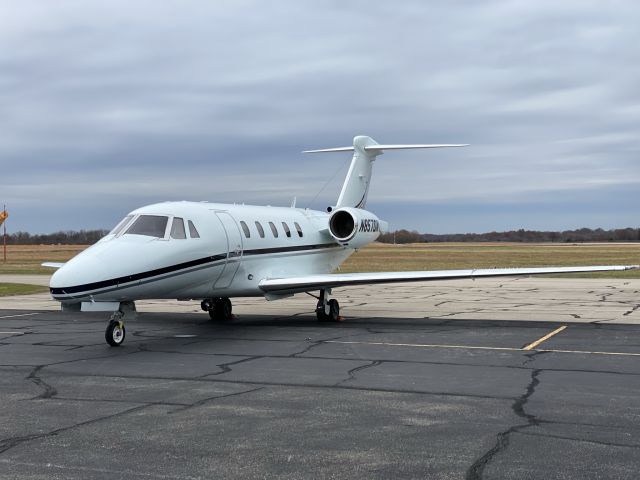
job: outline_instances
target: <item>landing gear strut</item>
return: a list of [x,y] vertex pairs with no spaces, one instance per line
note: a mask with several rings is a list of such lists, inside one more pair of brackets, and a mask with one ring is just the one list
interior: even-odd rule
[[207,311],[212,320],[221,321],[233,319],[232,310],[232,303],[229,298],[223,297],[222,298],[208,299],[203,300],[201,304],[202,310]]
[[335,299],[326,300],[330,290],[327,289],[320,290],[320,294],[316,308],[316,313],[318,321],[327,322],[338,322],[342,320],[339,314],[340,307],[338,301]]
[[134,302],[121,302],[119,310],[113,313],[110,318],[109,322],[105,331],[105,339],[108,344],[113,347],[120,346],[124,341],[126,334],[124,322],[124,317],[127,312],[132,313],[134,316],[136,311]]

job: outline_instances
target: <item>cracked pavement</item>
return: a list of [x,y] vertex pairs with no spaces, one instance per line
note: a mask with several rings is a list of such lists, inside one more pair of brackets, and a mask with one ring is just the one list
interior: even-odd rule
[[[128,322],[124,346],[110,349],[103,341],[107,314],[65,314],[49,309],[33,309],[26,298],[18,310],[0,303],[0,478],[147,478],[170,479],[223,478],[320,478],[551,479],[584,478],[631,479],[640,471],[640,335],[638,281],[601,280],[545,289],[545,279],[524,282],[472,283],[472,290],[445,283],[423,291],[411,286],[387,287],[372,296],[370,290],[351,289],[336,293],[347,321],[336,324],[316,322],[312,314],[314,303],[303,296],[272,304],[252,299],[237,301],[237,318],[232,323],[214,323],[193,304],[149,302],[137,319]],[[561,326],[569,326],[531,351],[522,348]]]

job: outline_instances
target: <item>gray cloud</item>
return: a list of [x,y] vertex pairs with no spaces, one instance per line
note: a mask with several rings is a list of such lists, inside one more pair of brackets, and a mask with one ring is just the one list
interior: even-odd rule
[[[10,228],[36,232],[65,228],[107,227],[135,206],[167,199],[230,201],[287,204],[293,195],[305,206],[336,171],[340,172],[311,205],[321,209],[335,200],[349,158],[339,155],[302,157],[301,149],[347,145],[354,134],[367,134],[385,143],[432,142],[470,142],[471,148],[446,151],[388,153],[377,161],[370,200],[394,226],[433,231],[492,230],[498,228],[564,228],[578,219],[588,226],[618,227],[638,225],[636,192],[640,185],[639,147],[640,126],[639,7],[636,2],[542,1],[493,1],[481,2],[450,1],[360,2],[149,2],[6,2],[0,5],[0,164],[3,176],[1,201],[8,202],[12,214]],[[622,208],[610,196],[635,203],[636,209]],[[429,219],[415,212],[429,212]]]

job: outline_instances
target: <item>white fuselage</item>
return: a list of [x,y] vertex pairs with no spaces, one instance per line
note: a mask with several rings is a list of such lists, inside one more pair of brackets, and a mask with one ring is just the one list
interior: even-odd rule
[[[336,242],[327,229],[329,214],[308,209],[187,202],[167,202],[143,207],[133,211],[122,229],[115,234],[111,233],[69,261],[53,275],[50,285],[53,297],[63,303],[92,302],[118,302],[142,299],[200,299],[220,297],[261,296],[265,294],[257,287],[261,279],[297,276],[332,272],[355,250]],[[157,236],[127,232],[140,216],[167,217],[165,230]],[[183,219],[184,228],[182,235],[174,235],[172,224],[174,218]]]

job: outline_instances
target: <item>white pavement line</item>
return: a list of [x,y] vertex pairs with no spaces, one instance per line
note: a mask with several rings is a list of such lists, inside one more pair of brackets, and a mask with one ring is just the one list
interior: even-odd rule
[[8,334],[15,335],[24,335],[25,333],[26,332],[12,331],[4,331],[6,332],[0,331],[0,335],[10,335]]
[[567,328],[566,324],[565,326],[560,327],[544,336],[537,340],[524,347],[523,350],[531,350],[538,346],[539,345],[553,336],[561,332]]
[[26,314],[20,314],[4,316],[0,317],[0,319],[10,318],[28,316],[38,315],[41,313],[28,313]]
[[417,347],[422,348],[441,348],[464,349],[492,350],[515,351],[522,351],[522,348],[498,347],[470,346],[460,345],[425,344],[392,343],[378,342],[347,341],[337,341],[329,340],[322,343],[352,344],[370,345],[387,346]]
[[623,356],[640,356],[640,353],[618,352],[591,351],[568,350],[556,349],[534,349],[533,351],[541,352],[558,353],[588,354],[597,355]]
[[573,350],[551,349],[536,349],[526,350],[522,348],[496,347],[473,346],[455,345],[429,344],[388,343],[382,342],[343,341],[328,340],[321,343],[349,344],[389,346],[424,348],[466,349],[475,350],[514,351],[518,352],[531,351],[535,352],[556,353],[584,354],[595,355],[624,356],[630,356],[635,357],[640,356],[640,353],[618,352],[590,351]]

